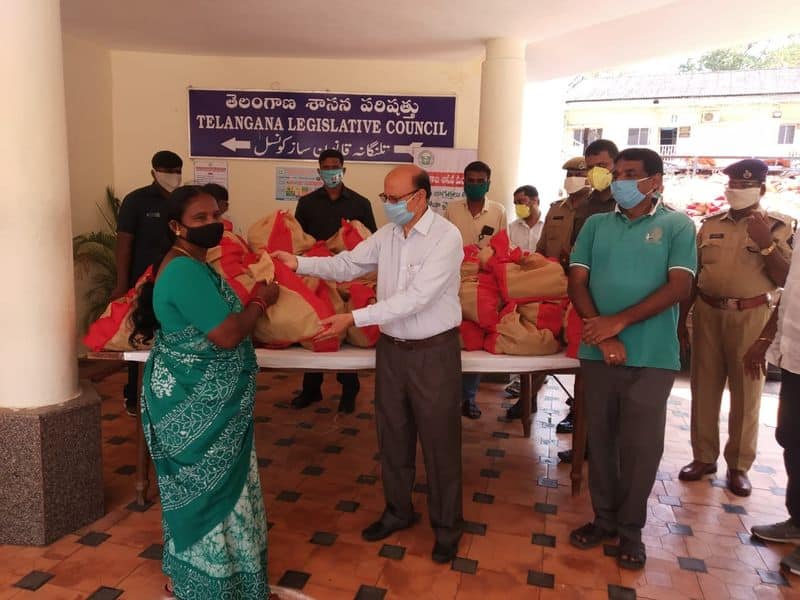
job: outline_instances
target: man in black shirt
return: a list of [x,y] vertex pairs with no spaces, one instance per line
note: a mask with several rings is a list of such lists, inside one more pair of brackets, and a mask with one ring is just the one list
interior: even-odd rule
[[[112,301],[124,295],[158,257],[167,239],[168,229],[166,214],[163,209],[164,201],[181,182],[182,160],[178,155],[170,151],[162,150],[153,155],[151,163],[153,182],[149,185],[132,191],[124,198],[120,208],[117,229],[116,257],[117,283],[111,295]],[[138,368],[136,363],[129,367],[129,379],[124,391],[126,411],[132,416],[137,413],[136,400]]]
[[[371,204],[368,199],[345,187],[342,181],[345,172],[343,155],[338,150],[326,149],[319,156],[319,173],[324,185],[299,199],[296,209],[295,217],[305,232],[318,240],[326,240],[334,235],[340,228],[342,219],[358,220],[372,232],[377,231]],[[305,373],[303,379],[302,392],[292,400],[292,406],[296,408],[304,408],[313,403],[321,400],[322,373]],[[337,381],[343,385],[338,411],[352,414],[355,407],[355,398],[360,388],[357,373],[337,373]]]

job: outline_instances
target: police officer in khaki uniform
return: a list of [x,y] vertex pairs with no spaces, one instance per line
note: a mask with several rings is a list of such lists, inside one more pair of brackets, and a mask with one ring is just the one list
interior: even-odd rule
[[[759,336],[770,315],[771,302],[776,290],[784,285],[789,267],[794,224],[790,217],[766,211],[759,206],[764,193],[768,166],[760,160],[748,159],[732,164],[722,171],[730,178],[725,194],[731,208],[728,212],[705,219],[698,235],[698,272],[692,322],[691,384],[692,398],[691,436],[694,460],[680,471],[679,478],[685,481],[699,480],[703,475],[716,472],[719,452],[719,418],[721,399],[727,381],[731,399],[727,442],[724,455],[728,468],[728,490],[739,496],[750,496],[751,488],[747,473],[756,456],[759,410],[764,378],[752,379],[744,372],[742,359],[748,348]],[[683,344],[689,341],[685,325],[690,302],[683,307],[679,329]]]
[[[557,258],[567,272],[569,265],[569,257],[578,234],[586,220],[592,215],[612,211],[617,206],[610,191],[611,173],[615,160],[619,152],[617,147],[612,141],[601,139],[593,142],[587,146],[583,157],[574,157],[566,161],[562,167],[566,172],[564,188],[568,196],[552,203],[547,213],[536,251],[550,258]],[[571,409],[567,415],[557,426],[556,433],[572,433],[574,428],[574,413]],[[507,418],[515,419],[521,417],[521,407],[519,401],[507,410]],[[571,461],[571,450],[558,452],[560,458],[566,462]],[[533,390],[535,394],[544,382],[544,377],[533,381]]]

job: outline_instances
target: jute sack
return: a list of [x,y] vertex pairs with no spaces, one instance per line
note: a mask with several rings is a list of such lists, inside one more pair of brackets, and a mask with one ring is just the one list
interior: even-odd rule
[[[371,287],[362,283],[357,282],[353,282],[349,288],[350,296],[345,311],[350,312],[367,306],[377,302],[375,290]],[[346,339],[349,344],[357,347],[370,348],[376,345],[380,335],[380,331],[378,325],[373,325],[359,328],[355,326],[348,328]]]
[[358,220],[350,220],[342,219],[340,230],[325,242],[327,247],[333,253],[338,255],[339,252],[353,250],[359,243],[371,236],[371,231]]
[[464,258],[461,267],[461,278],[477,277],[480,270],[480,265],[478,256],[480,251],[477,245],[469,245],[464,247]]
[[251,249],[255,252],[260,252],[264,250],[271,252],[282,250],[294,254],[302,254],[311,248],[316,242],[313,237],[305,233],[295,218],[287,211],[280,210],[272,213],[255,222],[248,231],[248,242]]
[[474,322],[485,328],[495,325],[499,320],[499,312],[502,305],[502,300],[494,276],[490,273],[481,272],[475,277],[470,277],[462,279],[459,291],[459,298],[462,309],[462,319]]
[[460,325],[459,329],[461,346],[462,350],[471,351],[483,350],[486,332],[479,324],[471,321],[464,320]]
[[526,303],[551,298],[561,298],[567,296],[567,278],[560,264],[539,254],[527,254],[520,257],[518,262],[495,263],[493,270],[504,301],[509,302]]
[[535,302],[517,305],[517,312],[527,321],[532,324],[538,329],[546,329],[551,331],[556,338],[560,336],[563,326],[566,307],[568,301],[565,299],[561,301],[551,301]]
[[220,245],[208,251],[206,261],[231,287],[243,303],[247,302],[255,282],[248,272],[248,267],[258,261],[259,255],[253,253],[242,239],[231,231],[225,231]]
[[546,355],[558,353],[560,347],[559,342],[550,329],[539,329],[520,315],[514,304],[509,304],[503,310],[499,322],[486,337],[484,345],[485,350],[494,354],[523,355]]
[[151,265],[137,281],[134,287],[122,297],[109,303],[102,315],[93,323],[89,327],[83,339],[83,343],[90,351],[97,352],[104,350],[117,352],[145,349],[151,347],[152,343],[131,343],[130,337],[134,329],[131,316],[135,309],[141,287],[154,279]]

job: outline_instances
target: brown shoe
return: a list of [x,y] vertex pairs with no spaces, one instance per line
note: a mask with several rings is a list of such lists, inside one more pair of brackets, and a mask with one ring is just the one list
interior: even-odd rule
[[729,469],[727,475],[728,483],[727,487],[734,495],[745,497],[750,496],[752,489],[751,484],[747,476],[746,472],[739,470]]
[[716,463],[707,463],[696,460],[693,460],[692,462],[682,468],[679,473],[679,479],[683,481],[696,481],[701,479],[704,475],[716,473],[717,469]]

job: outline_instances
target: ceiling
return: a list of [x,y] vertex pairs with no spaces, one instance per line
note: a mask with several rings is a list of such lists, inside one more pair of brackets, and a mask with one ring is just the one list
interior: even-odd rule
[[401,4],[375,0],[342,0],[329,4],[310,0],[61,0],[63,31],[111,49],[205,55],[299,57],[363,59],[451,60],[481,57],[486,39],[501,37],[519,38],[528,42],[527,59],[529,80],[552,78],[674,54],[695,52],[713,47],[795,32],[800,21],[800,3],[796,0],[762,0],[757,6],[750,0],[623,0],[601,3],[591,0],[407,0]]
[[[542,40],[611,19],[612,15],[600,11],[594,0],[571,0],[567,2],[535,0],[407,0],[401,4],[375,0],[340,0],[329,4],[313,0],[136,0],[62,0],[62,20],[65,31],[115,49],[221,55],[353,58],[448,58],[480,55],[484,39],[498,37],[512,37],[532,41]],[[629,12],[641,12],[671,3],[675,0],[620,0],[620,4],[630,4]]]

